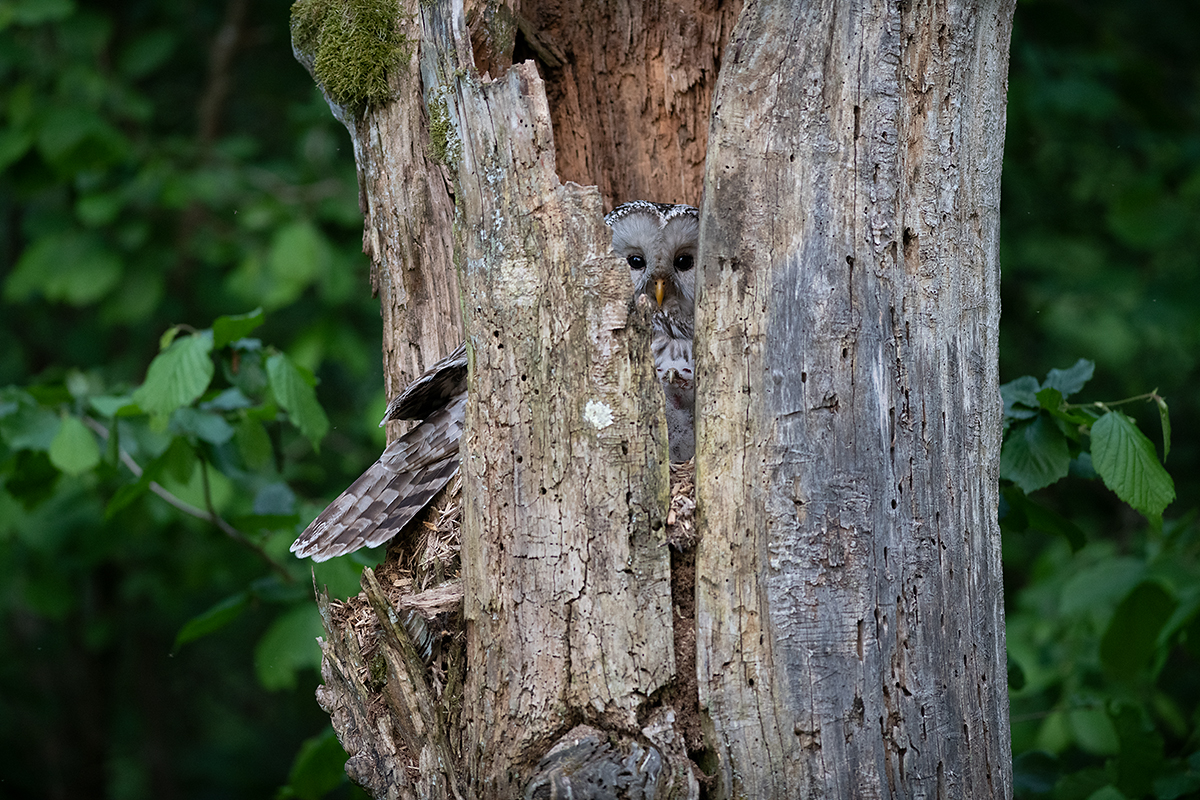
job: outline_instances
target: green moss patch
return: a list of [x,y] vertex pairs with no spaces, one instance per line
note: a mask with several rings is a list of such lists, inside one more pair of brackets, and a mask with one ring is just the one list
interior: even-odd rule
[[314,77],[334,102],[357,112],[390,99],[389,74],[412,56],[412,41],[400,30],[403,20],[397,3],[384,0],[299,0],[292,5],[291,28],[294,46],[302,53],[312,58]]

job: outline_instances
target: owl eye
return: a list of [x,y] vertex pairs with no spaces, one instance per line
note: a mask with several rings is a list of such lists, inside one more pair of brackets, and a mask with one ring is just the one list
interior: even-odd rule
[[674,260],[674,267],[676,271],[683,272],[689,271],[693,268],[694,260],[692,254],[683,254],[677,256]]
[[646,263],[644,257],[640,255],[635,254],[627,256],[627,261],[631,269],[638,270],[640,271],[646,267]]

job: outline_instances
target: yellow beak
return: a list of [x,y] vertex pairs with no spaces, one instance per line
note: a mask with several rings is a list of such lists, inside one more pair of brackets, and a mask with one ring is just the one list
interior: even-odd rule
[[658,306],[661,308],[663,304],[665,289],[665,279],[660,279],[655,280],[655,295]]

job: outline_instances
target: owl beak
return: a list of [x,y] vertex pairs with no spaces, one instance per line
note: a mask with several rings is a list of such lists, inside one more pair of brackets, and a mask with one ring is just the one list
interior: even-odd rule
[[655,280],[655,295],[657,303],[660,308],[663,306],[665,291],[665,279],[660,279]]

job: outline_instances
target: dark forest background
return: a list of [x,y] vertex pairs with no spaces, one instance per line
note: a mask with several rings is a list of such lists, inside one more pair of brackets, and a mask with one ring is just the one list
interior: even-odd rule
[[[314,699],[319,659],[310,567],[286,552],[297,530],[376,457],[383,446],[379,311],[371,296],[349,139],[291,53],[286,0],[206,2],[0,0],[0,531],[0,796],[8,798],[229,798],[358,796],[341,775],[342,753]],[[1200,472],[1200,6],[1190,0],[1021,0],[1013,39],[1002,215],[1002,382],[1092,360],[1095,376],[1072,401],[1116,401],[1157,390],[1171,406],[1170,470],[1178,496],[1160,520],[1143,518],[1095,480],[1083,445],[1072,447],[1071,476],[1026,497],[1005,481],[1004,552],[1017,796],[1091,799],[1200,797],[1200,538],[1195,524]],[[147,368],[165,342],[214,379],[156,416]],[[336,594],[353,594],[366,554],[320,565],[316,576]],[[1155,403],[1121,405],[1165,455]],[[150,479],[196,510],[218,513],[237,537],[149,491]],[[147,472],[137,481],[121,453]]]

